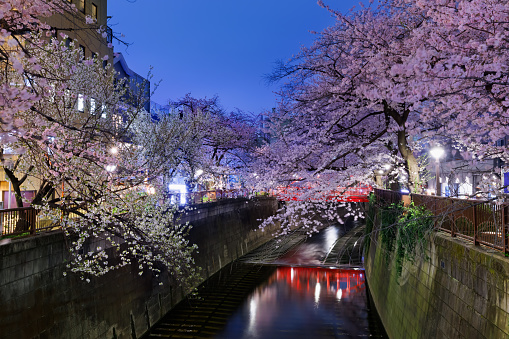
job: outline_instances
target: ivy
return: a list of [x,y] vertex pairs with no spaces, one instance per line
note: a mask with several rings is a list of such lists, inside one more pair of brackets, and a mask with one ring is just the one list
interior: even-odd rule
[[[402,272],[402,268],[404,259],[414,263],[417,253],[425,253],[425,248],[428,242],[428,236],[433,229],[434,222],[432,212],[428,210],[423,206],[415,206],[412,202],[409,206],[405,207],[400,203],[387,205],[378,207],[380,222],[380,236],[385,260],[388,263],[393,252],[395,256],[396,271],[399,277]],[[366,224],[367,232],[371,233],[374,226],[370,213],[376,210],[375,202],[370,201],[370,207]]]
[[407,260],[411,262],[415,262],[415,256],[419,253],[425,253],[425,248],[428,242],[429,237],[428,236],[433,229],[434,223],[432,212],[428,210],[423,206],[415,206],[413,201],[405,210],[399,221],[396,257],[396,267],[398,275],[401,275],[403,260]]

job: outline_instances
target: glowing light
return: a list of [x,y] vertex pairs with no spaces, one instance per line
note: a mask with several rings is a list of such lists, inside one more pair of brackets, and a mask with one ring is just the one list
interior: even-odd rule
[[203,170],[200,169],[196,171],[195,176],[196,178],[203,174]]
[[111,153],[113,154],[117,154],[118,152],[118,148],[116,147],[112,147],[110,150]]
[[112,172],[115,171],[117,166],[115,165],[108,165],[107,164],[106,169],[108,172]]
[[444,154],[445,152],[443,148],[439,146],[436,146],[430,150],[430,154],[433,158],[437,160],[441,158]]
[[186,203],[186,197],[187,189],[185,185],[183,184],[169,184],[168,187],[169,191],[178,191],[180,194],[180,203],[181,205],[185,205]]
[[387,170],[391,169],[391,165],[390,164],[386,164],[385,163],[384,168]]

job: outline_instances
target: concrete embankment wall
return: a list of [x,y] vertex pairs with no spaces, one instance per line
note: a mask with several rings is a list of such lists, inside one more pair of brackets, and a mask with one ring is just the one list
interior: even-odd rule
[[[149,272],[139,276],[137,270],[126,267],[92,279],[90,283],[80,280],[77,275],[70,273],[64,276],[65,264],[68,254],[64,237],[61,231],[14,241],[0,246],[0,339],[49,338],[53,339],[60,338],[135,338],[140,336],[184,297],[184,291],[178,286],[158,285],[165,277],[156,278]],[[238,199],[221,201],[197,206],[183,218],[194,226],[189,235],[189,239],[200,247],[195,261],[201,266],[204,279],[238,257],[272,238],[272,230],[258,231],[259,220],[275,213],[277,206],[276,200],[272,198],[259,198],[254,200]]]
[[365,258],[366,277],[376,308],[391,339],[406,338],[509,338],[509,261],[503,254],[480,247],[442,233],[437,233],[429,243],[428,260],[418,255],[413,263],[404,261],[401,276],[396,273],[394,253],[388,259],[381,244],[381,237],[376,241],[371,240],[369,250]]

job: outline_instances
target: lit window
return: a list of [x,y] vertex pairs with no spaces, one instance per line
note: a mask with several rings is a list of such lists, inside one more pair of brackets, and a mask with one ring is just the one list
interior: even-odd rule
[[79,0],[79,8],[81,12],[85,13],[85,0]]
[[66,108],[72,108],[73,104],[73,101],[71,93],[67,88],[64,93],[64,103]]
[[107,116],[107,107],[104,103],[101,107],[101,118],[104,118],[104,120]]
[[84,110],[84,96],[81,94],[78,95],[77,107],[78,111],[83,112]]
[[92,98],[90,100],[90,114],[95,114],[96,104],[95,100],[96,99]]
[[121,115],[115,114],[113,117],[113,123],[116,129],[118,129],[122,127],[123,120]]
[[91,17],[96,20],[98,19],[98,12],[97,5],[93,4],[92,5]]

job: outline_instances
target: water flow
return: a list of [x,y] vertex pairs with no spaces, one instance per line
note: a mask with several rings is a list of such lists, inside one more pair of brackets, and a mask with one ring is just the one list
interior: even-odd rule
[[367,304],[368,300],[363,270],[344,270],[320,268],[290,267],[278,267],[268,280],[256,288],[237,311],[232,314],[223,330],[214,337],[219,338],[243,338],[247,339],[264,338],[342,338],[363,337],[386,338],[380,323]]
[[174,338],[178,337],[201,338],[269,339],[274,338],[351,338],[360,337],[387,338],[382,325],[370,300],[363,269],[332,269],[328,267],[318,267],[336,244],[338,239],[349,231],[353,225],[338,225],[330,227],[301,243],[269,266],[249,264],[238,262],[229,265],[213,276],[198,288],[198,298],[184,300],[161,320],[146,338]]

